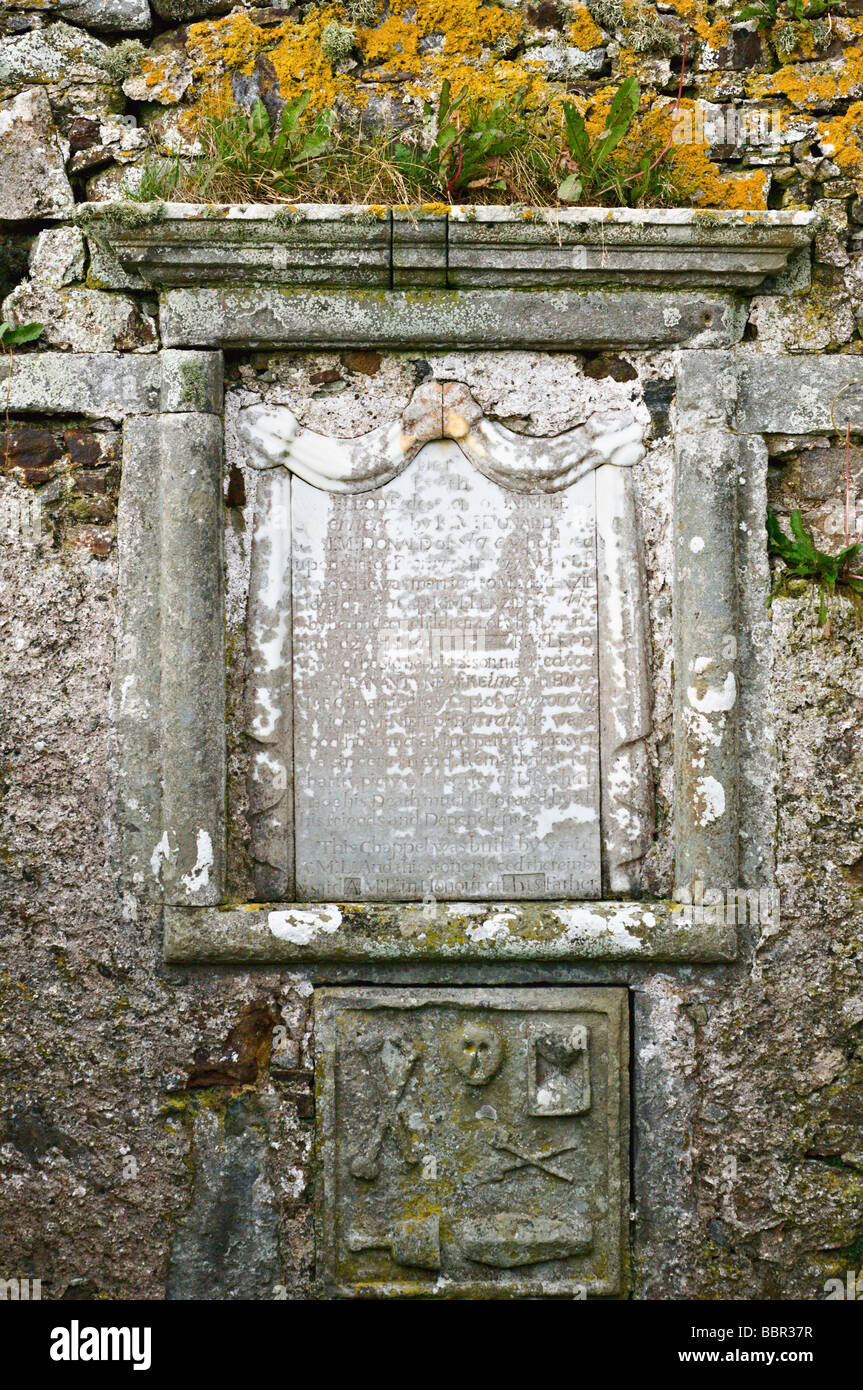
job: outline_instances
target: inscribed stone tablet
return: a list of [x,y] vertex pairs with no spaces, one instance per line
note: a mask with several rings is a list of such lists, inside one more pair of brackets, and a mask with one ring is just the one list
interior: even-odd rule
[[594,480],[592,474],[559,493],[516,493],[480,475],[451,441],[427,445],[403,474],[377,490],[350,494],[324,492],[295,477],[292,487],[296,877],[298,898],[388,900],[594,897],[600,894],[597,636]]

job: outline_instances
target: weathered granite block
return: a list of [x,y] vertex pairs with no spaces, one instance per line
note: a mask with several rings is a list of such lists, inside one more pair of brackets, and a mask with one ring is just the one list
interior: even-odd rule
[[[41,87],[30,87],[0,106],[0,162],[3,168],[3,178],[0,184],[0,221],[18,221],[66,215],[74,210],[74,197],[65,170],[64,157],[54,124],[48,97]],[[7,85],[0,73],[0,86]]]
[[139,32],[150,28],[152,22],[148,0],[6,0],[9,11],[37,11],[41,16],[47,12],[58,15],[73,24],[103,32]]
[[171,1247],[165,1292],[167,1300],[273,1299],[280,1271],[278,1197],[268,1173],[277,1117],[274,1096],[244,1095],[228,1100],[222,1114],[205,1104],[194,1109],[190,1163],[193,1170],[191,1202],[178,1224]]
[[160,409],[165,413],[201,412],[219,414],[223,407],[223,358],[220,352],[205,352],[166,350],[161,354],[162,374]]
[[811,354],[804,357],[745,356],[738,361],[739,386],[734,421],[735,428],[744,433],[780,434],[785,435],[841,432],[849,422],[853,432],[863,429],[863,373],[858,356]]

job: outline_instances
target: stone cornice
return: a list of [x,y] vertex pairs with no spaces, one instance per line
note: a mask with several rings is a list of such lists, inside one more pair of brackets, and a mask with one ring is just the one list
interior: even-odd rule
[[126,272],[155,288],[209,287],[263,284],[313,288],[445,289],[566,288],[606,284],[620,288],[729,288],[752,292],[784,268],[791,256],[807,247],[819,225],[819,215],[811,212],[676,209],[538,208],[433,205],[417,208],[311,205],[220,205],[108,203],[83,205],[78,217],[90,236],[107,248]]

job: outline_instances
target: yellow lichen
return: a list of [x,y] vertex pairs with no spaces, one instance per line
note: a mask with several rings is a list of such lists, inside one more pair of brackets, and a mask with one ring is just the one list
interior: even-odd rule
[[[330,22],[351,23],[351,16],[338,1],[306,11],[304,16],[265,26],[256,24],[252,13],[240,12],[190,26],[187,49],[195,80],[192,95],[198,110],[223,110],[232,102],[231,75],[251,73],[263,55],[285,101],[307,91],[310,95],[309,115],[327,108],[362,111],[372,97],[385,92],[402,101],[436,101],[445,78],[455,94],[466,88],[470,99],[494,101],[524,90],[536,137],[555,149],[561,142],[563,101],[572,100],[586,112],[590,130],[598,134],[620,77],[634,72],[648,89],[649,65],[646,56],[622,45],[618,58],[614,84],[589,96],[567,93],[564,84],[548,79],[532,56],[512,57],[524,30],[521,14],[496,3],[477,0],[392,0],[377,27],[355,27],[363,71],[400,78],[397,84],[374,85],[357,74],[337,71],[321,51],[320,36]],[[706,144],[674,144],[663,157],[663,173],[675,191],[668,196],[705,207],[764,208],[767,178],[761,169],[725,174],[710,158]],[[849,46],[842,66],[821,62],[792,64],[774,73],[745,75],[750,98],[781,97],[798,106],[855,94],[863,84],[862,20],[847,20]],[[623,159],[663,145],[672,122],[672,104],[654,97],[652,106],[640,114],[620,151]],[[731,26],[725,17],[709,21],[702,0],[671,0],[676,16],[688,30],[715,52],[728,41]],[[583,50],[600,46],[604,37],[582,0],[575,0],[563,38]],[[831,123],[832,143],[845,149],[839,167],[856,170],[863,157],[850,116]],[[701,73],[702,98],[709,98],[711,80],[720,85],[727,80],[725,73]],[[628,12],[637,0],[623,0]]]
[[601,46],[603,42],[603,35],[585,5],[577,2],[572,8],[571,19],[568,36],[571,44],[575,47],[585,51]]
[[818,123],[819,139],[823,150],[845,174],[856,179],[859,191],[863,192],[863,102],[855,102],[843,116]]
[[761,74],[750,77],[747,83],[747,96],[756,99],[784,95],[795,107],[804,108],[860,95],[863,90],[863,47],[857,42],[846,49],[841,60],[827,60],[820,62],[789,64],[770,74]]
[[723,17],[712,22],[705,14],[699,0],[670,0],[671,5],[677,15],[696,36],[713,50],[717,50],[727,43],[731,34],[731,22]]
[[[672,137],[680,119],[672,101],[660,106],[653,104],[638,114],[629,132],[618,148],[617,161],[635,160],[648,150],[655,152],[654,158],[662,157],[659,163],[664,181],[675,191],[677,201],[706,208],[765,209],[768,178],[764,170],[757,169],[741,173],[724,174],[710,159],[707,144],[696,141],[675,142]],[[597,92],[584,119],[592,140],[605,128],[609,108],[615,89],[610,87]],[[695,102],[683,100],[679,112],[695,111]]]

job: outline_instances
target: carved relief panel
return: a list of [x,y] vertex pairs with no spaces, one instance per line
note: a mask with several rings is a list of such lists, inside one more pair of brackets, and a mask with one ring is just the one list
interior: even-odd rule
[[626,992],[618,989],[509,989],[475,990],[355,988],[318,991],[315,1020],[318,1054],[318,1259],[325,1287],[331,1294],[361,1296],[482,1297],[591,1296],[621,1293],[625,1283],[628,1125]]

